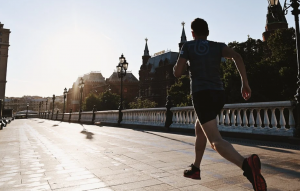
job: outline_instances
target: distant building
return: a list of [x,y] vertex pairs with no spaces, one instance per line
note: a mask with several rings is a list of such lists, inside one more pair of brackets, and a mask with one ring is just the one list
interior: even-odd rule
[[[82,77],[84,82],[83,94],[82,101],[83,102],[85,97],[86,97],[91,93],[100,94],[98,93],[104,92],[107,88],[109,86],[107,86],[105,78],[102,76],[101,72],[91,72],[87,74],[86,74]],[[71,108],[73,112],[79,111],[80,105],[80,95],[79,82],[81,78],[79,76],[73,84],[71,89],[70,87],[67,95],[66,112],[69,112]]]
[[268,6],[268,12],[266,17],[266,21],[265,32],[263,32],[263,41],[266,41],[273,32],[278,29],[286,29],[288,28],[288,24],[285,16],[283,10],[282,12],[282,7],[279,1],[278,4],[272,7]]
[[[90,94],[99,94],[109,90],[113,93],[120,95],[120,79],[115,71],[109,78],[105,79],[100,72],[91,72],[86,74],[82,77],[84,81],[82,103],[86,97]],[[139,82],[137,78],[129,71],[123,79],[123,97],[125,102],[128,103],[134,100],[138,96],[139,86]],[[80,93],[79,84],[81,77],[78,77],[76,81],[73,84],[71,89],[70,87],[67,95],[66,112],[69,112],[71,108],[73,112],[78,112],[80,108]]]
[[[134,101],[135,98],[138,97],[139,91],[139,81],[131,72],[127,72],[126,76],[123,77],[123,98],[125,105],[125,106],[129,103],[133,101]],[[113,72],[113,73],[110,77],[106,79],[106,81],[110,88],[111,92],[116,94],[119,95],[121,94],[121,80],[118,76],[118,74],[117,72]]]
[[[178,52],[164,51],[159,52],[150,57],[147,41],[149,40],[147,38],[144,53],[142,57],[143,62],[140,68],[139,73],[139,79],[140,83],[139,88],[139,96],[142,98],[148,99],[157,103],[159,107],[163,107],[166,103],[167,92],[170,87],[175,83],[177,79],[173,76],[173,68],[178,58]],[[187,41],[184,28],[184,21],[182,24],[183,26],[181,38],[179,45],[179,51],[186,41]]]
[[[46,109],[46,102],[47,98],[43,98],[38,96],[25,96],[21,97],[9,97],[5,98],[4,103],[4,108],[7,109],[13,109],[14,112],[22,111],[27,110],[27,104],[29,105],[28,110],[37,111],[38,113],[39,109],[39,105],[41,101],[42,102],[44,103],[41,107],[40,111],[45,111]],[[48,108],[49,110],[49,107]]]
[[7,63],[8,57],[9,41],[10,30],[8,29],[3,28],[4,24],[1,24],[1,21],[0,23],[0,99],[5,99],[5,93],[6,85]]

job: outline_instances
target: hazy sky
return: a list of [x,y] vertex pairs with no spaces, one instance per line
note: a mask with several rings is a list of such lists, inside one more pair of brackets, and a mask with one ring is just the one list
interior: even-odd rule
[[[108,78],[115,69],[121,55],[123,52],[129,64],[128,70],[132,72],[139,79],[138,71],[142,63],[142,57],[145,45],[145,38],[149,38],[148,45],[151,56],[155,53],[166,49],[177,52],[182,30],[181,21],[186,22],[185,29],[188,40],[192,40],[190,25],[191,21],[197,17],[203,18],[208,22],[210,31],[209,39],[226,43],[234,41],[242,42],[247,40],[247,35],[256,39],[261,39],[264,31],[268,4],[267,0],[254,0],[250,1],[234,0],[219,0],[215,1],[205,0],[149,0],[69,0],[0,0],[0,22],[7,28],[11,30],[7,77],[6,96],[38,95],[42,96],[61,95],[65,87],[70,88],[77,77],[92,71],[101,71],[104,77]],[[289,27],[294,27],[294,19],[289,10],[287,17]]]

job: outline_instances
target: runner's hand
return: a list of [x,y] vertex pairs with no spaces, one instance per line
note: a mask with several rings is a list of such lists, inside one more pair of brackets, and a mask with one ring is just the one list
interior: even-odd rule
[[241,93],[242,93],[242,97],[247,101],[251,96],[251,90],[248,84],[249,83],[245,84],[242,84]]

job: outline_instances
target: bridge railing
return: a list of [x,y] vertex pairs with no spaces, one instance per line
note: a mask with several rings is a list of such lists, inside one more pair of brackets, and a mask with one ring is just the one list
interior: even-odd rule
[[[281,101],[279,102],[270,102],[248,103],[230,104],[226,104],[217,117],[216,117],[219,130],[227,132],[236,132],[256,134],[263,134],[285,136],[293,136],[295,129],[295,122],[293,112],[293,102],[289,101]],[[189,107],[175,107],[171,108],[172,113],[173,111],[173,116],[171,128],[194,128],[194,124],[197,118],[194,110],[191,106]]]
[[113,123],[117,123],[119,114],[118,111],[119,110],[110,110],[106,111],[99,111],[95,112],[95,122],[102,122]]
[[123,110],[123,117],[122,124],[138,124],[143,125],[160,126],[164,126],[166,119],[166,108],[146,108],[144,109],[133,109]]
[[93,113],[92,111],[85,111],[87,112],[82,112],[81,115],[81,122],[91,123],[90,122],[92,121]]
[[[295,122],[293,113],[294,105],[292,101],[281,101],[279,102],[265,102],[249,103],[227,104],[224,106],[220,113],[216,118],[219,130],[226,132],[234,132],[256,134],[260,134],[284,136],[293,136],[295,131]],[[167,116],[166,114],[167,108],[146,108],[144,109],[131,109],[123,110],[123,119],[121,124],[132,124],[164,127]],[[197,118],[197,116],[192,106],[185,107],[175,107],[171,108],[172,116],[172,123],[170,128],[175,128],[194,129],[194,124]],[[94,122],[104,122],[117,124],[119,115],[118,110],[109,110],[107,111],[99,111],[95,112],[95,117]],[[92,110],[87,112],[82,112],[80,122],[89,123],[93,121],[93,114]],[[70,119],[70,113],[65,113],[63,121],[70,121],[72,122],[79,121],[79,112],[73,112]],[[62,114],[59,114],[58,120],[62,120]]]

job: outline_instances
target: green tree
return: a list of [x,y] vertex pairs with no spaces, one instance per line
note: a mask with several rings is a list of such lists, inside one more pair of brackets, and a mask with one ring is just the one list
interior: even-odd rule
[[[245,63],[250,86],[252,90],[252,96],[249,102],[276,101],[293,99],[296,89],[297,64],[296,59],[294,28],[284,29],[275,31],[269,38],[267,42],[263,42],[260,40],[255,40],[249,37],[246,42],[240,43],[234,42],[227,45],[236,51],[241,54]],[[244,102],[241,96],[240,90],[241,86],[241,82],[238,71],[236,70],[235,63],[231,60],[227,60],[225,64],[221,64],[221,71],[227,98],[227,103],[233,103]]]
[[129,103],[130,110],[131,109],[146,108],[152,108],[156,107],[157,103],[153,101],[151,101],[147,99],[142,100],[141,98],[138,98],[134,101]]
[[175,105],[178,107],[183,106],[191,106],[192,104],[192,102],[190,94],[190,81],[188,76],[186,75],[182,75],[174,85],[172,85],[168,91],[168,95],[170,95],[173,103]]
[[118,109],[119,106],[120,96],[116,94],[112,93],[110,92],[112,91],[105,91],[99,95],[99,99],[100,101],[99,108],[97,105],[97,109],[100,111],[101,110],[114,110]]
[[119,95],[110,92],[110,91],[106,91],[99,94],[100,95],[91,94],[88,96],[86,98],[84,102],[83,107],[85,111],[90,111],[92,110],[94,105],[95,105],[97,110],[99,111],[106,110],[114,110],[118,109],[120,97]]
[[94,94],[89,94],[85,99],[84,103],[83,104],[83,110],[87,111],[91,111],[93,108],[95,104],[97,108],[99,108],[101,104],[99,97]]

